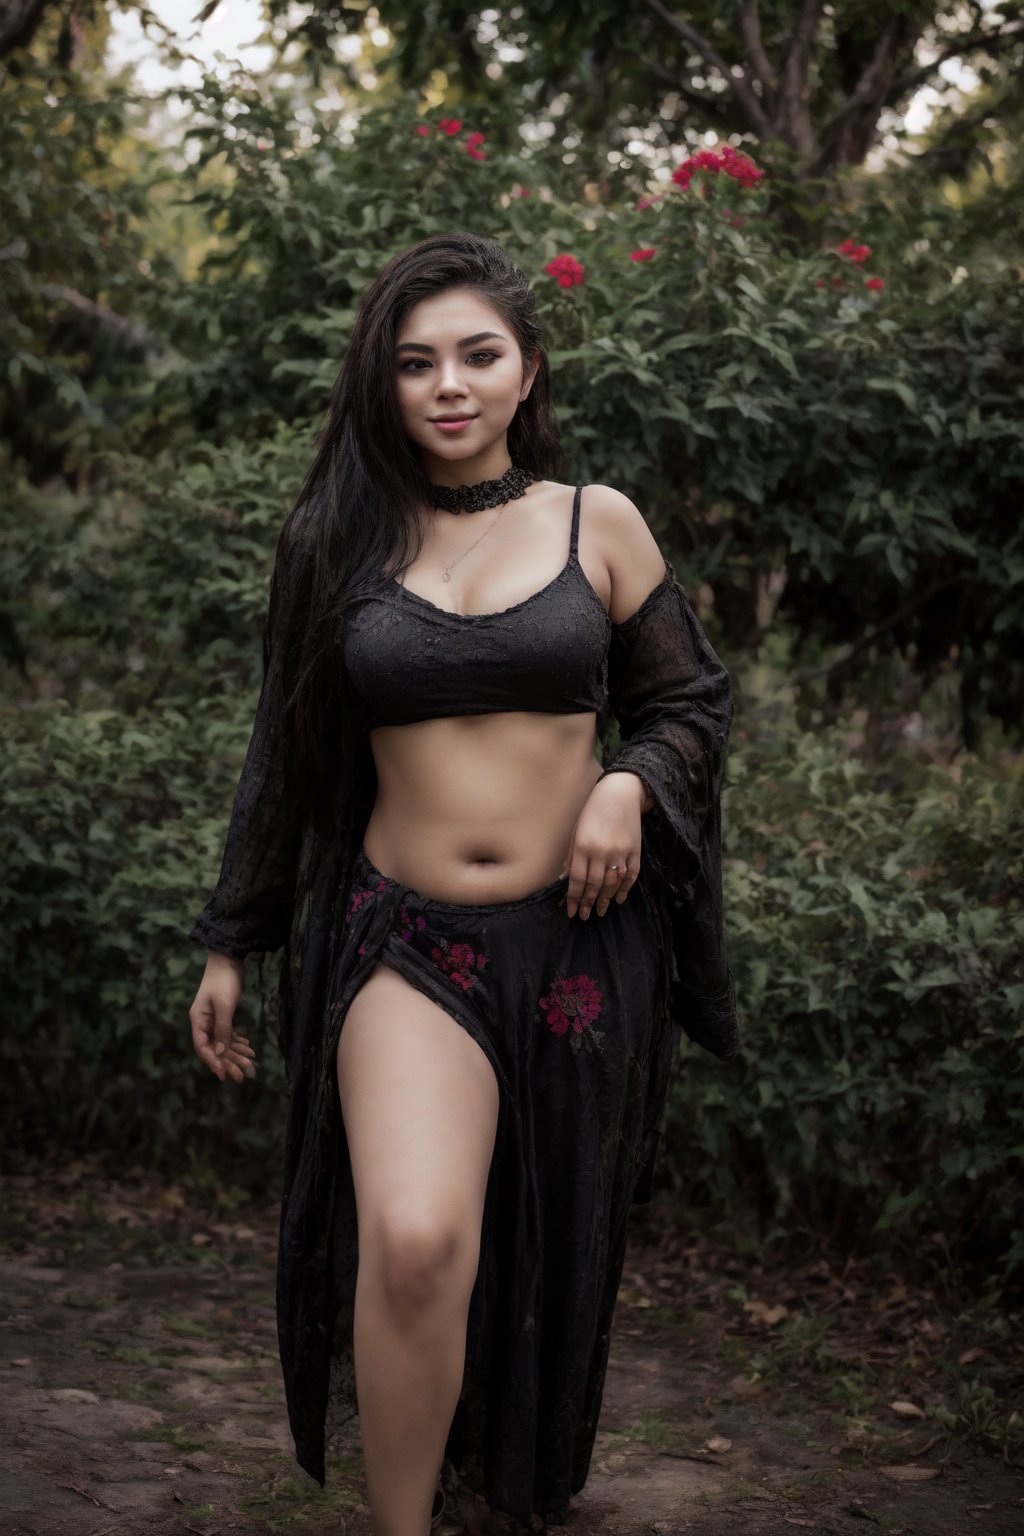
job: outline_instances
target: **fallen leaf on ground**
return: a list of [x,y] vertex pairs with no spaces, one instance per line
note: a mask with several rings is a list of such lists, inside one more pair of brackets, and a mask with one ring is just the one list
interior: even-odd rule
[[732,1445],[731,1440],[721,1436],[713,1436],[704,1442],[704,1448],[716,1453],[724,1453],[731,1449]]
[[924,1419],[926,1416],[923,1410],[913,1403],[906,1400],[895,1400],[889,1404],[890,1410],[898,1417],[906,1419]]
[[784,1304],[778,1304],[772,1307],[761,1301],[755,1299],[743,1302],[743,1310],[748,1313],[752,1320],[770,1326],[780,1321],[789,1314],[789,1310]]

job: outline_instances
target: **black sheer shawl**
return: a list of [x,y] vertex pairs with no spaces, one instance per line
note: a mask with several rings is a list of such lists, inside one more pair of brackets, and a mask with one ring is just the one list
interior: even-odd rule
[[729,963],[723,905],[721,823],[721,793],[733,708],[729,675],[710,643],[668,561],[662,579],[628,620],[613,626],[609,650],[609,705],[618,722],[622,746],[606,763],[606,772],[631,771],[641,776],[656,804],[645,818],[644,856],[655,868],[671,910],[673,958],[676,974],[672,982],[673,1016],[693,1040],[723,1059],[739,1051],[734,980]]
[[[279,544],[263,641],[263,677],[253,728],[231,811],[219,880],[189,933],[194,941],[237,958],[283,949],[279,983],[279,1043],[288,1087],[277,1276],[279,1343],[297,1462],[325,1485],[325,1426],[331,1416],[332,1329],[347,1326],[337,1307],[337,1274],[352,1258],[337,1253],[334,1220],[341,1128],[327,1047],[327,1016],[335,935],[341,934],[354,861],[377,793],[376,775],[366,730],[340,728],[329,805],[314,817],[296,781],[288,710],[303,630],[308,621],[315,561],[308,529]],[[643,779],[656,803],[643,819],[643,860],[657,900],[659,941],[670,973],[663,994],[671,1021],[719,1058],[732,1057],[739,1048],[733,981],[727,957],[722,898],[720,794],[732,706],[728,677],[667,562],[664,577],[629,619],[611,627],[607,703],[598,721],[607,772],[632,771]],[[651,1199],[657,1128],[652,1123],[649,1155],[633,1200]],[[609,715],[617,719],[621,743],[613,753],[607,747]],[[354,1382],[337,1395],[340,1404],[355,1402]],[[661,1057],[670,1070],[668,1041]]]

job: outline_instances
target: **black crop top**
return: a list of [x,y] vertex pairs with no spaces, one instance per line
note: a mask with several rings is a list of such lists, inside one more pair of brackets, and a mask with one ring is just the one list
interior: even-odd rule
[[520,602],[495,613],[463,615],[442,608],[391,578],[380,575],[379,590],[368,596],[349,620],[344,640],[344,660],[360,705],[364,728],[415,722],[433,718],[511,711],[574,713],[600,710],[607,694],[610,617],[579,563],[577,548],[582,485],[575,488],[569,554],[563,569],[546,586]]

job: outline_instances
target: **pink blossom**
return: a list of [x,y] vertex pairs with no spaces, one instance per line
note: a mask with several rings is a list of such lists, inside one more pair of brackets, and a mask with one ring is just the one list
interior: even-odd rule
[[551,1031],[557,1035],[564,1035],[570,1028],[579,1035],[599,1017],[603,1001],[603,994],[591,977],[582,974],[571,977],[558,976],[553,982],[547,995],[539,999],[539,1007],[546,1015]]
[[429,125],[425,124],[417,124],[414,130],[417,135],[422,136],[428,136],[430,131]]
[[629,253],[629,260],[637,262],[650,260],[655,255],[656,248],[652,247],[650,248],[642,248]]

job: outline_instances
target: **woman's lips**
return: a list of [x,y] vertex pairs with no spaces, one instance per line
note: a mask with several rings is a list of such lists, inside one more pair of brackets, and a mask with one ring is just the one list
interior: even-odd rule
[[439,429],[445,432],[452,433],[456,433],[468,427],[476,417],[467,417],[454,421],[434,420],[432,424]]

